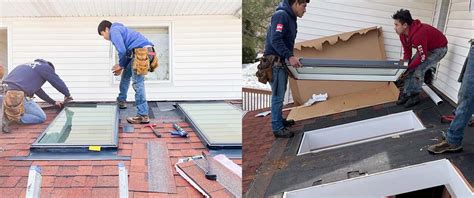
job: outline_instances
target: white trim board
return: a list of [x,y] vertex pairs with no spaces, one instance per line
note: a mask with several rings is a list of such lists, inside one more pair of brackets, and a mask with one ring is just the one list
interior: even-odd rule
[[397,135],[418,131],[426,129],[413,111],[404,111],[406,112],[397,113],[375,118],[340,125],[316,130],[305,132],[302,139],[297,155],[301,155],[309,153],[313,153],[361,143],[375,140]]
[[312,197],[316,194],[319,197],[348,197],[381,198],[419,190],[438,186],[445,185],[448,191],[453,198],[463,198],[474,197],[474,194],[468,185],[452,164],[446,159],[434,161],[425,163],[377,173],[367,175],[340,181],[287,192],[284,192],[283,197],[286,198]]

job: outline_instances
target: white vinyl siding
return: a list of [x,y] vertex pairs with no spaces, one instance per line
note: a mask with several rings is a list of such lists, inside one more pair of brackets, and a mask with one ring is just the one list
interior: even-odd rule
[[7,69],[8,65],[8,48],[7,41],[8,43],[7,34],[7,29],[1,29],[0,27],[0,65]]
[[314,39],[344,32],[352,31],[364,28],[376,26],[382,27],[387,58],[395,60],[399,59],[401,55],[401,44],[398,36],[394,30],[392,15],[401,8],[410,10],[414,19],[419,19],[424,23],[432,24],[436,5],[436,0],[422,0],[406,2],[402,2],[393,0],[383,1],[341,1],[313,0],[308,4],[306,13],[302,18],[298,19],[298,29],[297,42]]
[[437,74],[436,79],[433,83],[437,89],[438,89],[456,103],[458,100],[457,96],[460,85],[457,81],[468,53],[469,49],[469,40],[474,37],[473,13],[469,13],[469,0],[451,0],[451,4],[447,21],[445,34],[448,39],[448,52],[440,64]]
[[[147,100],[210,100],[239,99],[241,95],[241,36],[241,19],[230,15],[222,15],[220,16],[184,16],[162,17],[109,17],[105,19],[115,22],[119,22],[132,27],[145,27],[162,26],[159,24],[169,24],[171,37],[170,50],[171,71],[170,81],[162,83],[145,83]],[[5,18],[4,23],[8,24],[12,33],[12,53],[11,66],[15,66],[39,58],[43,58],[50,61],[56,66],[57,72],[69,87],[73,97],[79,101],[114,101],[118,94],[118,83],[114,83],[111,67],[113,66],[113,57],[116,53],[109,49],[113,46],[97,34],[97,26],[103,17],[57,17],[55,18]],[[55,99],[63,99],[61,95],[47,83],[44,90]],[[128,101],[133,101],[134,91],[130,86],[128,97]]]
[[118,16],[128,17],[131,16],[185,16],[208,15],[238,15],[242,6],[242,0],[149,0],[120,0],[108,1],[86,0],[46,0],[42,1],[34,0],[0,0],[0,17],[82,17],[105,16],[103,17]]

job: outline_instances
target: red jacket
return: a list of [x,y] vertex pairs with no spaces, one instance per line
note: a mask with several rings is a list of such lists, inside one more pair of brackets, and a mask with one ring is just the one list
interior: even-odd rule
[[[413,69],[426,60],[428,53],[434,49],[439,48],[446,47],[448,42],[446,37],[440,31],[433,27],[427,24],[422,23],[418,20],[414,20],[409,29],[409,35],[401,34],[400,39],[403,46],[404,52],[404,60],[410,60],[409,69]],[[416,48],[418,55],[414,60],[411,60],[412,57],[412,48]]]

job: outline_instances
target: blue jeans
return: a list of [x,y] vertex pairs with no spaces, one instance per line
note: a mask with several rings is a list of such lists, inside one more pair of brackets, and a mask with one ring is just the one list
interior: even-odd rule
[[468,57],[468,61],[465,70],[464,76],[462,77],[462,81],[460,89],[458,93],[458,105],[455,112],[455,118],[451,123],[448,129],[447,134],[447,140],[449,144],[456,145],[461,145],[463,138],[464,134],[464,130],[472,115],[474,111],[474,47],[471,46]]
[[272,125],[272,129],[274,132],[279,130],[283,128],[283,120],[282,113],[285,91],[286,93],[288,78],[288,72],[285,66],[278,66],[274,65],[272,68],[272,82],[270,83],[272,91],[271,108]]
[[43,123],[46,119],[46,115],[45,113],[38,104],[31,99],[25,99],[24,102],[24,109],[25,111],[20,120],[22,124],[34,124]]
[[422,91],[421,90],[424,80],[424,76],[426,72],[427,71],[432,68],[436,67],[437,63],[446,55],[447,51],[447,47],[442,47],[444,48],[439,48],[435,49],[427,56],[426,60],[419,65],[417,67],[413,72],[409,73],[405,81],[403,93],[409,96],[413,95],[418,94]]
[[120,90],[118,98],[117,96],[117,101],[126,101],[128,89],[130,85],[131,78],[133,82],[132,86],[135,91],[135,102],[137,109],[137,115],[148,116],[148,105],[146,99],[144,80],[144,75],[137,75],[135,71],[134,72],[132,68],[133,62],[133,58],[123,70],[120,82],[119,88]]

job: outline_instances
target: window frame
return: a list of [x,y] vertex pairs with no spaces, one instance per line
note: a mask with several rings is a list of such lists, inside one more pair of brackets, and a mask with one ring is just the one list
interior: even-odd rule
[[[416,132],[421,130],[425,130],[426,128],[423,123],[411,109],[410,111],[406,111],[373,118],[330,127],[307,131],[304,132],[297,152],[297,156],[325,151],[332,150],[348,146],[360,144],[377,140],[393,136]],[[387,131],[387,129],[393,130],[393,127],[383,127],[383,124],[396,124],[395,120],[402,120],[410,120],[412,125],[402,125],[397,129],[400,131]],[[318,136],[328,137],[326,142],[332,142],[331,144],[315,146],[314,144],[314,140],[323,140],[318,138]],[[360,127],[375,128],[382,132],[378,134],[370,133],[366,130],[361,133],[358,131],[351,131],[362,128]],[[323,136],[326,135],[335,134],[342,135],[350,140],[341,141],[337,136]],[[372,127],[368,126],[372,125]],[[373,126],[378,125],[380,126]]]
[[[45,136],[47,131],[52,127],[52,124],[60,118],[59,114],[60,115],[64,114],[67,107],[61,110],[51,123],[48,126],[37,138],[33,144],[31,144],[31,149],[60,149],[64,148],[69,149],[88,149],[90,145],[91,146],[99,146],[103,148],[118,148],[119,130],[119,120],[120,116],[118,107],[115,105],[102,105],[105,106],[115,106],[115,119],[114,124],[116,127],[114,128],[113,135],[114,135],[112,144],[102,144],[98,145],[94,144],[77,144],[55,143],[40,143],[40,140]],[[79,104],[75,106],[70,106],[72,107],[83,108],[91,107],[91,106]],[[97,104],[96,106],[100,105],[101,104]]]

